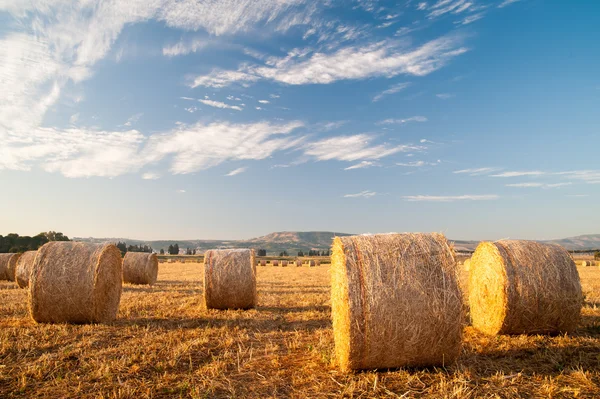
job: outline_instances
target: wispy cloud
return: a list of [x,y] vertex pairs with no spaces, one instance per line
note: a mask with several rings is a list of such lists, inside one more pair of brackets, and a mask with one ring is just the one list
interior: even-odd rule
[[499,3],[498,8],[503,8],[509,5],[521,1],[519,0],[505,0],[500,4]]
[[372,191],[371,191],[366,190],[359,193],[353,194],[348,194],[344,195],[344,198],[370,198],[377,195],[377,193]]
[[344,168],[344,170],[349,170],[358,169],[367,168],[380,165],[375,162],[369,161],[362,161],[359,163],[355,164],[348,167]]
[[507,187],[526,188],[557,188],[570,185],[572,184],[571,182],[557,183],[550,184],[546,183],[532,182],[526,182],[524,183],[520,183],[506,184]]
[[124,124],[124,126],[130,127],[131,126],[139,121],[139,120],[143,115],[143,113],[138,113],[136,114],[131,116]]
[[433,5],[429,8],[431,10],[428,16],[430,19],[438,17],[448,13],[457,14],[464,12],[468,10],[473,6],[472,2],[465,0],[458,0],[454,1],[450,0],[439,0]]
[[206,39],[195,38],[195,39],[184,41],[183,40],[173,45],[164,47],[162,50],[163,55],[170,57],[173,57],[182,55],[186,55],[191,53],[195,53],[202,49],[206,47],[208,43]]
[[206,105],[213,107],[225,109],[231,109],[239,111],[242,111],[242,108],[240,106],[225,104],[227,103],[212,100],[200,99],[198,101]]
[[484,175],[495,172],[499,170],[499,168],[489,167],[484,167],[482,168],[477,168],[465,169],[453,171],[454,174],[467,174],[471,176],[475,176]]
[[226,174],[226,176],[234,176],[242,173],[246,171],[247,169],[247,167],[240,167]]
[[494,200],[500,197],[497,195],[470,195],[448,196],[417,195],[413,196],[406,196],[402,197],[407,201],[416,202],[444,202],[467,201],[481,201]]
[[305,155],[320,161],[333,160],[346,161],[377,160],[401,152],[420,151],[427,147],[410,145],[401,145],[393,146],[386,144],[372,145],[373,137],[366,134],[359,134],[350,136],[339,136],[325,139],[307,144],[304,149]]
[[186,190],[182,189],[178,189],[176,192],[181,194],[186,193]]
[[373,98],[372,102],[378,102],[384,97],[388,95],[397,93],[405,89],[411,85],[411,83],[409,82],[403,82],[391,86],[374,97]]
[[463,25],[467,25],[479,20],[483,18],[485,14],[485,13],[481,12],[483,13],[479,13],[466,16],[465,18],[460,21],[454,22],[457,24]]
[[411,122],[427,122],[428,120],[426,117],[422,116],[413,116],[415,117],[411,117],[404,119],[386,119],[375,123],[381,125],[386,124],[405,124]]
[[396,163],[396,165],[406,167],[416,167],[433,166],[437,166],[438,164],[442,162],[438,160],[437,162],[433,162],[417,161],[406,163]]
[[541,176],[545,174],[545,172],[539,171],[507,171],[509,172],[504,172],[496,174],[491,175],[491,177],[511,178],[512,177],[533,176]]
[[160,174],[152,172],[147,172],[142,175],[142,179],[147,180],[155,180],[160,178]]
[[436,97],[440,99],[445,100],[455,97],[455,95],[450,93],[438,93],[440,94],[436,94]]
[[258,102],[262,104],[268,104],[271,102],[267,100],[259,100]]

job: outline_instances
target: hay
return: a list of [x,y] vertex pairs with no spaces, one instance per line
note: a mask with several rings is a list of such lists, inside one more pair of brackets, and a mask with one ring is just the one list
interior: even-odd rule
[[277,260],[273,260],[272,262],[272,266],[279,266],[279,261]]
[[255,307],[257,299],[256,284],[256,269],[254,259],[254,251],[249,249],[229,249],[225,250],[211,250],[206,252],[204,266],[204,296],[207,309],[247,309]]
[[283,260],[281,263],[282,268],[283,267],[287,267],[288,266],[288,262],[287,260]]
[[260,266],[266,266],[266,260],[261,260],[260,262]]
[[314,267],[316,264],[314,260],[308,260],[308,266],[310,267]]
[[131,252],[127,252],[123,260],[123,281],[124,283],[153,285],[156,281],[158,272],[158,259],[157,255],[153,253]]
[[579,321],[583,299],[579,276],[574,262],[565,249],[557,245],[542,244],[530,241],[503,240],[496,242],[481,242],[472,257],[469,281],[470,291],[469,298],[472,323],[475,328],[487,334],[529,334],[569,332],[575,329]]
[[30,275],[34,260],[37,254],[37,251],[27,251],[20,256],[18,260],[16,265],[15,276],[15,280],[20,288],[27,288],[29,284]]
[[582,261],[582,265],[583,267],[587,267],[594,266],[594,262],[592,261]]
[[29,308],[32,318],[38,322],[72,323],[109,322],[116,318],[122,290],[122,265],[120,252],[114,244],[90,244],[78,242],[50,242],[40,248],[33,264],[30,277],[29,298]]
[[469,258],[465,260],[463,264],[464,270],[468,271],[470,270],[471,258]]
[[297,267],[302,267],[303,262],[300,260],[296,260],[295,262]]
[[2,253],[0,256],[0,280],[15,281],[15,277],[16,265],[19,258],[21,254],[9,253]]
[[453,362],[460,353],[463,324],[462,300],[458,281],[456,264],[453,251],[443,234],[382,234],[378,235],[338,237],[334,238],[331,269],[332,279],[332,290],[331,299],[336,356],[342,370],[375,369],[415,366],[444,365]]

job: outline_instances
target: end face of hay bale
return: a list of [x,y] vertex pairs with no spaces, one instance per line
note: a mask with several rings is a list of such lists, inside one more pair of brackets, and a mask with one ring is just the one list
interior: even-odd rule
[[261,260],[260,263],[261,266],[266,266],[266,260]]
[[156,254],[152,253],[147,253],[127,252],[123,260],[123,282],[133,284],[143,284],[152,285],[156,282],[158,271],[158,258]]
[[279,266],[279,261],[277,260],[273,260],[272,262],[272,266]]
[[11,253],[4,253],[0,255],[0,280],[15,281],[16,266],[19,258],[20,258],[21,254]]
[[316,264],[315,260],[308,260],[308,265],[309,267],[313,267],[317,265]]
[[469,271],[470,270],[471,258],[469,258],[464,261],[463,266],[466,271]]
[[394,368],[406,366],[424,366],[449,364],[454,361],[460,352],[462,333],[462,303],[454,254],[445,237],[440,234],[383,234],[379,235],[340,237],[334,238],[331,261],[332,288],[331,299],[336,356],[341,369],[348,370]]
[[249,249],[233,249],[229,250],[211,250],[206,252],[204,260],[204,296],[207,309],[245,309],[254,308],[257,302],[256,281],[256,265],[254,259],[254,251]]
[[471,319],[474,327],[487,334],[542,334],[574,331],[579,321],[583,298],[579,276],[574,262],[567,252],[560,246],[520,240],[503,240],[496,242],[484,242],[479,245],[472,257],[469,281],[469,298]]
[[287,260],[283,260],[282,262],[281,260],[281,265],[282,267],[286,267],[288,266],[288,262]]
[[302,261],[300,260],[296,260],[296,262],[295,262],[297,267],[302,267]]
[[37,322],[60,323],[85,323],[110,322],[116,318],[122,290],[122,261],[120,252],[114,244],[91,244],[76,242],[49,242],[39,249],[34,261],[30,277],[29,308],[32,318]]
[[34,261],[38,251],[27,251],[20,256],[17,262],[15,274],[15,280],[20,288],[28,288],[30,276]]

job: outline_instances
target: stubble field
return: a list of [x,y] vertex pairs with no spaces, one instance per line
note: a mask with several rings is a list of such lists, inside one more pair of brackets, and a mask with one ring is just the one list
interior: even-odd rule
[[[579,268],[586,299],[581,325],[575,334],[567,336],[514,336],[486,337],[465,324],[463,351],[457,363],[444,368],[412,369],[346,374],[339,372],[335,363],[329,292],[329,267],[258,267],[258,308],[250,311],[225,311],[205,310],[202,299],[202,267],[196,263],[162,263],[159,270],[159,279],[154,288],[124,285],[118,319],[110,325],[37,325],[29,317],[27,311],[27,293],[12,283],[0,281],[0,398],[316,398],[335,397],[370,398],[374,397],[493,398],[543,397],[547,398],[600,397],[600,267]],[[462,286],[466,290],[466,272],[461,272]]]

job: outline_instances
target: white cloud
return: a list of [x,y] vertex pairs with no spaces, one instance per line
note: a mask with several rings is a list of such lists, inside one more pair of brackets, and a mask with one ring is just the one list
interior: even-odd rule
[[485,13],[481,12],[483,13],[479,13],[466,16],[463,20],[454,23],[457,23],[455,24],[467,25],[483,18],[485,14]]
[[349,136],[338,136],[321,140],[307,144],[304,148],[304,154],[319,161],[335,160],[344,161],[376,160],[401,152],[418,151],[426,148],[421,146],[406,145],[390,146],[389,144],[371,145],[373,137],[366,134],[360,134]]
[[483,168],[475,168],[459,170],[453,171],[454,174],[468,174],[471,176],[475,176],[487,174],[492,173],[498,171],[498,168],[489,167],[485,167]]
[[255,107],[256,110],[263,110],[263,108],[256,106],[258,107]]
[[455,97],[455,95],[450,93],[439,93],[441,94],[436,94],[436,97],[440,99],[445,100]]
[[558,175],[563,176],[566,178],[572,180],[576,180],[584,182],[590,184],[600,184],[600,170],[576,170],[574,171],[559,172],[555,174]]
[[240,167],[226,174],[226,176],[234,176],[242,173],[246,171],[247,169],[247,167]]
[[426,2],[419,2],[417,6],[417,10],[423,10],[427,9],[428,5]]
[[497,177],[508,178],[512,177],[533,176],[540,176],[545,174],[545,172],[539,171],[510,171],[508,172],[503,172],[498,174],[490,175],[493,177]]
[[494,200],[500,197],[497,195],[471,195],[449,196],[443,196],[421,195],[416,195],[414,196],[406,196],[402,197],[407,201],[416,202],[443,202],[466,201],[477,201]]
[[361,161],[360,163],[352,165],[348,167],[344,168],[344,170],[349,170],[358,169],[367,168],[375,166],[378,166],[378,164],[374,162],[370,161]]
[[280,98],[280,95],[274,94],[270,94],[270,96],[268,97],[275,99]]
[[410,51],[404,47],[403,42],[385,41],[359,47],[353,46],[342,48],[332,53],[314,53],[309,58],[303,53],[292,52],[286,57],[270,60],[269,66],[244,66],[237,71],[213,71],[209,75],[196,77],[191,86],[223,87],[233,83],[247,83],[265,79],[292,85],[315,84],[328,84],[339,80],[360,79],[381,76],[388,78],[402,74],[425,76],[447,64],[451,59],[468,51],[466,47],[461,47],[462,37],[458,35],[440,37]]
[[415,167],[432,166],[436,166],[442,161],[438,160],[437,162],[433,162],[417,161],[406,163],[397,163],[395,164],[399,166],[410,167]]
[[202,99],[198,101],[206,105],[213,107],[225,109],[231,109],[239,111],[242,111],[242,108],[239,106],[235,106],[227,104],[222,102]]
[[430,7],[431,12],[427,15],[430,19],[438,17],[448,13],[457,14],[461,13],[468,10],[473,6],[472,2],[465,0],[458,0],[454,1],[450,0],[440,0]]
[[387,95],[394,94],[403,90],[411,85],[411,83],[407,82],[403,82],[391,86],[374,97],[372,101],[375,102],[380,101],[383,97]]
[[517,2],[521,0],[505,0],[500,4],[499,3],[498,8],[503,8],[509,5]]
[[124,124],[124,126],[128,126],[129,127],[138,122],[139,120],[143,115],[143,113],[138,113],[136,114],[131,116]]
[[186,193],[186,190],[182,189],[177,190],[176,192],[181,194]]
[[181,41],[171,46],[164,47],[162,50],[163,55],[170,57],[173,57],[197,52],[207,46],[207,41],[204,39],[195,38],[195,39],[187,41]]
[[184,108],[184,110],[190,113],[194,113],[194,112],[198,111],[198,108],[194,106],[190,107],[188,107]]
[[258,102],[262,104],[268,104],[271,102],[267,100],[259,100]]
[[77,123],[79,119],[80,115],[81,114],[77,113],[72,115],[71,116],[69,120],[70,124],[73,125]]
[[156,180],[160,178],[160,174],[152,172],[147,172],[142,175],[142,179],[147,180]]
[[571,182],[559,183],[555,183],[551,184],[535,182],[525,182],[527,183],[522,183],[506,184],[507,187],[526,188],[557,188],[570,185],[572,184]]
[[359,193],[353,194],[348,194],[344,195],[344,198],[370,198],[377,195],[377,193],[372,191],[371,191],[366,190]]
[[411,122],[427,122],[428,120],[426,117],[422,116],[415,116],[410,118],[402,119],[388,119],[377,122],[377,124],[405,124]]
[[180,97],[180,99],[191,101],[195,101],[196,99],[189,97]]

